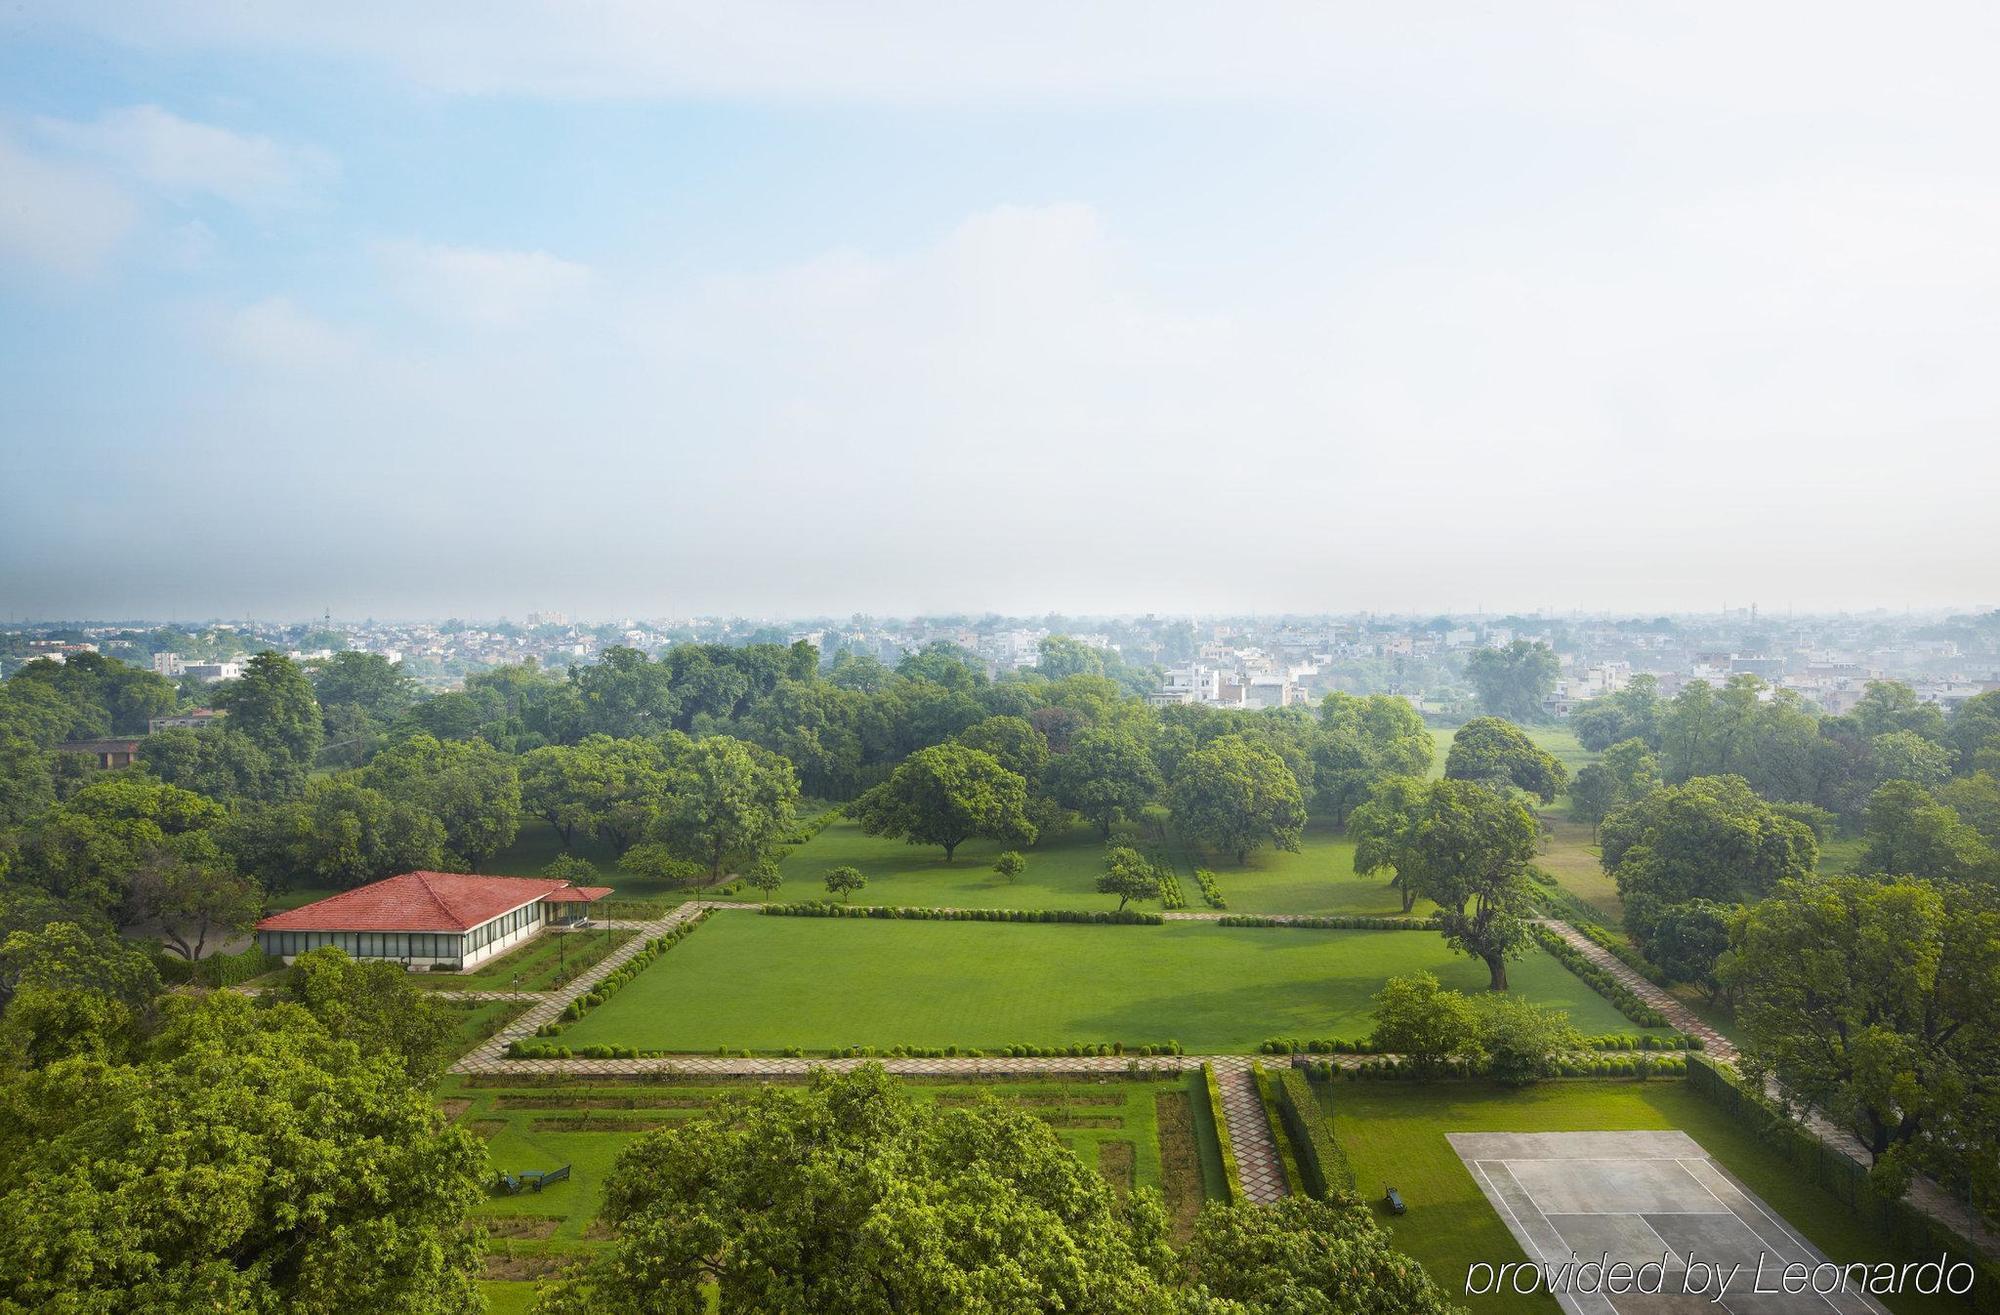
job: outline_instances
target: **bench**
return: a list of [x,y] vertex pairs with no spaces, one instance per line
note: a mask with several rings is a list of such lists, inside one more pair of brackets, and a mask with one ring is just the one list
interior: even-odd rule
[[499,1173],[495,1183],[495,1190],[506,1195],[518,1194],[525,1189],[539,1193],[545,1186],[565,1181],[570,1177],[571,1166],[567,1164],[551,1171],[525,1171],[517,1174]]

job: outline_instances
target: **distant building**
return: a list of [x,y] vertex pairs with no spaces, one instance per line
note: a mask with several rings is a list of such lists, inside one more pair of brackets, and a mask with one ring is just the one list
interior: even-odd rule
[[169,652],[157,652],[152,655],[151,665],[154,672],[168,678],[177,678],[183,674],[184,666],[183,660],[179,655]]
[[226,718],[226,713],[220,710],[196,709],[187,713],[148,719],[148,734],[155,734],[163,730],[179,728],[202,730],[218,725]]
[[389,960],[428,970],[463,971],[533,938],[549,926],[580,920],[592,904],[612,893],[609,887],[580,887],[555,879],[410,871],[264,918],[256,927],[257,944],[267,953],[290,959],[309,950],[333,946],[357,958]]
[[210,683],[239,679],[242,674],[242,663],[235,661],[186,663],[182,667],[184,675]]
[[107,770],[132,766],[137,762],[137,755],[141,742],[140,738],[103,738],[63,742],[56,746],[56,752],[78,754],[93,758],[98,769]]

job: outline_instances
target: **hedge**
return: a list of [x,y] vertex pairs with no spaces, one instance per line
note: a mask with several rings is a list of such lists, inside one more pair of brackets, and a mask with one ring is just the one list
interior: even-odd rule
[[1886,1238],[1907,1261],[1929,1261],[1942,1254],[1971,1263],[1974,1273],[1973,1288],[1961,1299],[1969,1309],[1988,1315],[2000,1315],[2000,1264],[1984,1256],[1962,1235],[1901,1199],[1887,1196],[1875,1189],[1868,1168],[1812,1134],[1762,1093],[1711,1061],[1692,1057],[1688,1064],[1689,1086],[1746,1128],[1762,1144],[1772,1148],[1843,1202],[1853,1215]]
[[1657,986],[1666,987],[1673,984],[1667,974],[1649,961],[1638,951],[1595,922],[1584,921],[1571,924],[1585,937],[1617,958],[1628,967]]
[[1215,1129],[1224,1175],[1224,1197],[1226,1203],[1234,1203],[1244,1199],[1239,1168],[1229,1131],[1218,1079],[1212,1064],[1203,1063],[1202,1068],[1211,1118]]
[[1214,873],[1207,869],[1197,867],[1194,871],[1195,879],[1200,889],[1204,902],[1212,909],[1226,909],[1227,905]]
[[[1702,1050],[1706,1045],[1700,1037],[1676,1033],[1665,1036],[1646,1034],[1603,1034],[1585,1038],[1585,1044],[1597,1051],[1665,1051]],[[1325,1039],[1269,1038],[1259,1044],[1259,1053],[1275,1055],[1308,1054],[1382,1054],[1366,1039]]]
[[1230,914],[1216,920],[1216,925],[1229,927],[1290,928],[1322,930],[1386,930],[1431,931],[1440,930],[1435,918],[1414,918],[1349,915],[1280,917],[1259,915]]
[[[1394,1056],[1367,1059],[1357,1065],[1343,1067],[1327,1060],[1310,1061],[1305,1070],[1314,1080],[1327,1081],[1343,1076],[1351,1080],[1436,1080],[1442,1078],[1469,1078],[1483,1076],[1485,1065],[1462,1060],[1445,1060],[1424,1068]],[[1554,1078],[1680,1077],[1688,1073],[1692,1056],[1638,1054],[1617,1057],[1582,1055],[1563,1056],[1554,1061]]]
[[1648,1004],[1604,969],[1591,960],[1553,929],[1540,924],[1533,924],[1531,930],[1543,948],[1633,1022],[1641,1027],[1665,1027],[1669,1022],[1664,1013]]
[[156,954],[155,962],[163,980],[170,983],[192,983],[214,988],[225,988],[235,986],[283,966],[283,957],[266,953],[259,947],[254,945],[237,954],[216,954],[191,962],[163,950]]
[[1044,910],[941,908],[844,904],[828,900],[760,905],[759,912],[770,916],[879,918],[913,920],[1061,923],[1103,925],[1163,925],[1164,919],[1160,913],[1129,909],[1123,911],[1055,909]]
[[1354,1192],[1355,1184],[1352,1169],[1343,1149],[1339,1144],[1304,1075],[1295,1068],[1288,1068],[1277,1076],[1280,1111],[1297,1155],[1307,1190],[1314,1198],[1324,1199],[1331,1195]]

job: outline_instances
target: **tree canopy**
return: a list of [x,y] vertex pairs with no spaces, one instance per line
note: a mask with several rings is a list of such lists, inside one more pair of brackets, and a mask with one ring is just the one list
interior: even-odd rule
[[1546,718],[1542,700],[1553,690],[1561,669],[1559,658],[1545,643],[1516,639],[1503,648],[1479,648],[1466,661],[1466,675],[1475,688],[1480,709],[1487,715],[1522,722],[1540,721]]
[[1218,739],[1185,755],[1171,790],[1174,824],[1185,839],[1242,864],[1251,850],[1265,843],[1282,850],[1297,850],[1306,820],[1305,798],[1297,779],[1274,751],[1233,735]]
[[902,838],[912,844],[940,845],[948,863],[961,843],[975,837],[1010,843],[1031,843],[1038,833],[1027,815],[1028,796],[1025,779],[1003,767],[991,754],[958,744],[942,744],[913,753],[885,782],[859,798],[851,810],[867,834]]
[[1498,788],[1510,784],[1550,804],[1567,783],[1567,771],[1559,761],[1535,744],[1518,726],[1496,717],[1481,717],[1468,722],[1456,732],[1446,760],[1445,774],[1448,779],[1479,782]]

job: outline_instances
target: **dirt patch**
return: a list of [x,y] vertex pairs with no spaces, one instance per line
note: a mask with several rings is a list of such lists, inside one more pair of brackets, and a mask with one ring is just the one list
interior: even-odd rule
[[477,1136],[483,1140],[490,1140],[509,1126],[506,1119],[481,1119],[471,1121],[467,1126]]
[[1136,1155],[1133,1143],[1119,1140],[1107,1140],[1099,1143],[1097,1149],[1097,1168],[1109,1183],[1118,1197],[1123,1198],[1129,1195],[1134,1185]]
[[583,1235],[585,1241],[605,1241],[613,1239],[616,1235],[615,1231],[609,1223],[601,1218],[594,1218],[587,1227]]
[[574,1257],[557,1254],[488,1254],[484,1259],[481,1277],[488,1281],[512,1281],[535,1280],[550,1276],[570,1263]]
[[1156,1113],[1164,1195],[1173,1239],[1179,1243],[1191,1236],[1204,1197],[1199,1149],[1190,1096],[1184,1091],[1167,1091],[1156,1094]]
[[560,1216],[499,1215],[483,1217],[482,1221],[490,1237],[512,1240],[544,1240],[552,1236],[566,1217]]
[[996,1099],[1002,1103],[1030,1107],[1064,1108],[1074,1106],[1089,1106],[1093,1107],[1120,1106],[1126,1101],[1124,1095],[1092,1093],[1033,1093],[1009,1094],[995,1093],[992,1097],[982,1094],[954,1094],[938,1096],[935,1103],[947,1106],[972,1106],[989,1099]]
[[1036,1117],[1051,1127],[1059,1129],[1074,1129],[1115,1130],[1124,1128],[1123,1117],[1114,1116],[1037,1113]]
[[455,1120],[465,1113],[471,1106],[473,1102],[468,1098],[447,1098],[438,1103],[448,1119]]

